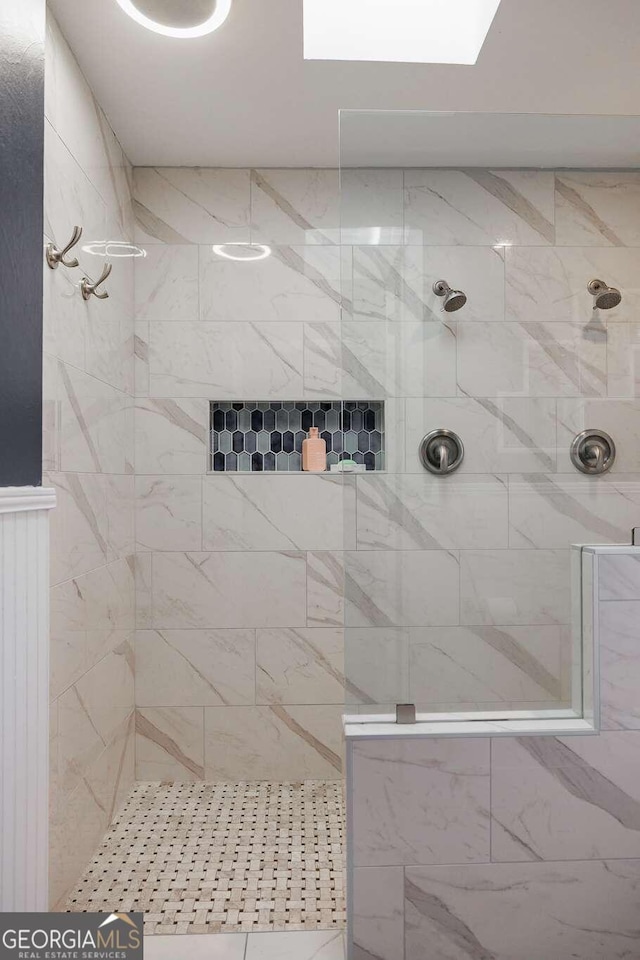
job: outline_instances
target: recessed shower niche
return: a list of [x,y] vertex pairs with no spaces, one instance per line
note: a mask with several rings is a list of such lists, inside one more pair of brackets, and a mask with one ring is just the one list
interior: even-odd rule
[[384,401],[316,401],[266,401],[210,402],[210,468],[212,472],[302,472],[302,444],[311,427],[317,427],[327,446],[327,471],[344,460],[352,460],[367,471],[384,470]]

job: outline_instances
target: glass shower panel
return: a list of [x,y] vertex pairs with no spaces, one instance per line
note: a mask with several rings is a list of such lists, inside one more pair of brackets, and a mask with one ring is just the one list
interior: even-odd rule
[[[565,716],[581,712],[580,631],[572,633],[571,543],[627,542],[640,502],[640,475],[584,476],[570,461],[572,437],[591,426],[620,436],[628,413],[611,396],[632,396],[635,390],[621,344],[635,333],[622,330],[638,296],[640,230],[640,173],[614,169],[631,166],[640,128],[638,118],[488,116],[343,110],[340,121],[342,282],[341,364],[343,397],[384,403],[385,470],[362,471],[349,478],[345,548],[345,649],[348,713],[395,720],[397,704],[415,704],[418,715]],[[622,304],[597,310],[587,286],[594,277],[623,290]],[[612,248],[617,226],[624,233],[622,250]]]

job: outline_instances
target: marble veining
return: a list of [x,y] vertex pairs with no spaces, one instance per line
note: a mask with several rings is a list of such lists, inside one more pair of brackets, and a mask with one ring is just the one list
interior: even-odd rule
[[[420,960],[424,955],[424,943],[429,941],[434,960],[543,960],[553,957],[579,957],[583,960],[622,960],[633,954],[638,937],[635,909],[640,872],[639,860],[626,860],[598,862],[498,864],[407,868],[405,878],[406,957],[410,960]],[[491,903],[491,911],[486,908],[488,897]]]
[[475,170],[411,170],[405,172],[405,241],[436,245],[459,244],[498,245],[507,243],[553,244],[555,235],[554,222],[553,173],[545,171],[489,171]]
[[402,740],[353,744],[353,802],[358,812],[353,822],[354,866],[397,865],[404,864],[489,861],[489,741],[481,739],[473,741],[432,739],[406,745]]

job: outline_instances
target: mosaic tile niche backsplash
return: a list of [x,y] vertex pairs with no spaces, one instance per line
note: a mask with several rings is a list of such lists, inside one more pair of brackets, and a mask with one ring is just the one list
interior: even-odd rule
[[380,401],[306,401],[265,401],[211,402],[211,426],[210,433],[211,469],[215,472],[300,472],[302,468],[302,444],[311,426],[316,426],[327,445],[327,469],[344,459],[351,459],[365,467],[367,471],[384,470],[384,403]]

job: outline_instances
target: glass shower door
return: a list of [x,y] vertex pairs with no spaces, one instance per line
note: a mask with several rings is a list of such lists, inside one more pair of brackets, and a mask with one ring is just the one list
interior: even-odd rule
[[[382,466],[345,476],[345,649],[348,714],[395,719],[397,704],[414,704],[418,715],[564,716],[581,711],[579,629],[572,634],[571,543],[627,542],[640,504],[638,477],[619,475],[618,467],[595,477],[578,472],[570,457],[571,440],[585,428],[598,427],[620,434],[626,415],[617,397],[634,396],[633,374],[625,368],[623,328],[637,294],[637,252],[612,249],[606,221],[620,214],[620,176],[591,170],[567,170],[560,154],[553,168],[531,168],[540,142],[551,143],[562,128],[596,164],[602,139],[594,118],[493,117],[393,112],[344,111],[341,115],[342,387],[345,401],[375,400],[385,407]],[[595,277],[626,290],[627,302],[597,309],[587,284]],[[476,134],[485,125],[495,126],[492,150],[479,163]],[[588,220],[588,203],[597,207],[604,225]]]

